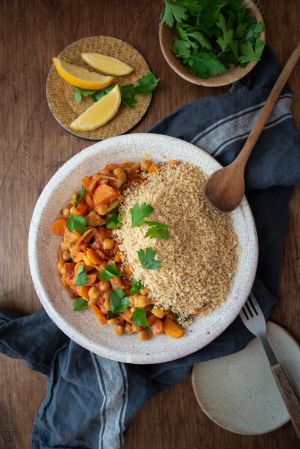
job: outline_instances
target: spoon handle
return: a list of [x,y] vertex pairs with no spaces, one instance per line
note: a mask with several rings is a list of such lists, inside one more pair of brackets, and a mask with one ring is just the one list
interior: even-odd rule
[[257,141],[269,117],[280,94],[290,75],[300,56],[300,40],[296,47],[291,54],[280,74],[267,99],[265,104],[260,113],[241,151],[236,159],[236,163],[240,164],[245,166],[253,148]]

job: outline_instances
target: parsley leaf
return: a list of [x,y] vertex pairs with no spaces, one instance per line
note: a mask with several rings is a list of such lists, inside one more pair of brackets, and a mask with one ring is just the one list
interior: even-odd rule
[[264,42],[262,41],[258,38],[255,42],[255,44],[251,44],[251,42],[247,42],[247,43],[241,45],[240,48],[241,56],[240,54],[239,60],[241,64],[245,64],[251,61],[256,61],[254,60],[260,59],[261,56],[264,48]]
[[175,3],[169,0],[164,0],[164,5],[163,10],[161,15],[161,19],[167,26],[172,27],[173,27],[175,21],[178,23],[180,23],[187,18],[186,9],[186,8]]
[[171,49],[174,54],[178,57],[185,58],[183,59],[188,59],[190,56],[191,50],[191,46],[189,42],[189,41],[184,40],[177,38],[175,39],[174,40]]
[[[150,71],[138,79],[136,86],[132,84],[120,86],[121,92],[121,98],[122,104],[126,106],[131,108],[135,106],[137,101],[136,98],[137,95],[148,94],[155,90],[160,80]],[[77,88],[74,89],[74,95],[76,103],[81,103],[82,99],[82,96],[90,96],[93,101],[96,102],[111,91],[116,85],[111,85],[107,87],[98,91],[91,91],[83,89]]]
[[78,216],[70,214],[67,219],[66,225],[69,230],[78,232],[82,234],[86,231],[86,227],[87,225],[86,221],[82,216]]
[[217,41],[223,52],[224,51],[229,47],[229,46],[232,41],[233,37],[233,30],[231,29],[227,29],[226,22],[224,17],[223,14],[220,14],[217,23],[216,23],[218,27],[222,30],[223,35],[218,38]]
[[139,227],[143,225],[144,223],[144,219],[150,216],[154,209],[153,208],[150,204],[144,203],[143,202],[141,206],[140,207],[138,203],[135,203],[133,207],[130,210],[132,225],[132,227]]
[[84,265],[85,264],[81,264],[78,269],[74,280],[74,285],[79,286],[85,286],[88,280]]
[[107,264],[104,270],[98,273],[97,278],[103,281],[107,281],[113,278],[124,276],[119,271],[115,264]]
[[128,107],[132,108],[136,105],[135,90],[135,86],[132,84],[129,85],[121,86],[121,100],[123,105]]
[[114,85],[112,85],[97,91],[93,91],[91,97],[94,102],[96,102],[102,98],[104,96],[110,92],[114,87]]
[[76,196],[74,204],[74,207],[77,207],[82,198],[84,197],[86,190],[83,186],[80,191]]
[[119,313],[125,312],[128,308],[129,304],[129,298],[125,296],[126,294],[124,290],[119,288],[118,289],[111,291],[109,295],[109,299],[111,310],[111,312],[116,314]]
[[73,301],[73,310],[76,311],[82,311],[88,308],[88,302],[84,299],[80,297],[79,298],[75,298]]
[[146,250],[142,249],[138,251],[138,254],[139,260],[143,268],[147,269],[156,270],[158,269],[162,261],[158,260],[154,260],[155,254],[155,252],[152,247],[147,247]]
[[137,326],[150,327],[149,323],[148,323],[146,314],[146,310],[137,308],[133,311],[132,318],[133,323]]
[[114,214],[107,217],[106,222],[106,227],[109,229],[116,229],[121,227],[122,225],[122,217],[120,213],[116,214]]
[[148,72],[148,73],[138,79],[138,84],[135,88],[135,94],[137,95],[142,94],[146,94],[150,93],[154,90],[155,90],[159,82],[159,81],[152,72]]
[[169,225],[155,221],[145,221],[144,223],[148,225],[149,227],[145,235],[145,237],[162,239],[165,240],[169,240],[170,236]]
[[219,61],[217,57],[214,53],[210,52],[193,52],[190,57],[189,64],[191,68],[193,73],[198,76],[205,79],[211,76],[216,75],[222,73],[226,71],[226,67]]
[[132,296],[138,294],[141,290],[145,288],[143,284],[139,281],[135,279],[132,279],[131,284],[131,286],[129,295]]
[[91,96],[97,92],[97,91],[93,90],[95,91],[80,88],[76,87],[78,88],[75,88],[74,93],[75,101],[80,104],[82,100],[82,96],[83,97]]

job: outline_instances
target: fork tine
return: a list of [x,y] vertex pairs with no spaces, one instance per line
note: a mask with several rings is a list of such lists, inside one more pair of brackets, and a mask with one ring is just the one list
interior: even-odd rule
[[262,311],[252,291],[250,293],[249,303],[250,302],[257,316],[260,313],[262,313]]
[[241,311],[241,313],[243,313],[245,319],[248,320],[249,318],[246,310],[244,306]]

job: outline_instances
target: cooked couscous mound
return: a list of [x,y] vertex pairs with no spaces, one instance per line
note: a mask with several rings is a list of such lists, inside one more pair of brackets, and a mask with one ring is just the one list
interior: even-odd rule
[[[114,230],[114,235],[117,239],[125,262],[130,265],[134,278],[142,282],[149,290],[153,302],[163,309],[173,311],[181,324],[188,325],[193,316],[214,310],[227,298],[237,266],[238,252],[238,243],[233,227],[231,215],[220,212],[213,207],[204,195],[204,185],[207,178],[199,168],[189,163],[174,163],[162,164],[157,172],[147,174],[144,183],[130,187],[125,193],[125,199],[121,209],[123,220],[122,228]],[[136,204],[150,203],[154,210],[150,219],[169,224],[170,240],[146,239],[144,226],[132,227],[130,209]],[[147,270],[142,267],[137,252],[150,246],[153,248],[161,264],[158,270]]]

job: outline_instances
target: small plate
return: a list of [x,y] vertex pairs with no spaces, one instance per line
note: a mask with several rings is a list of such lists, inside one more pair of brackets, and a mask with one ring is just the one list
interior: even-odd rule
[[[131,108],[121,105],[117,115],[105,125],[93,131],[75,131],[71,129],[69,125],[90,106],[93,104],[92,99],[84,97],[83,101],[79,105],[74,98],[74,86],[72,86],[62,79],[52,63],[47,80],[46,89],[47,100],[50,110],[57,121],[63,128],[76,136],[90,140],[100,140],[122,134],[127,132],[135,126],[142,118],[150,105],[152,94],[136,96],[137,102],[134,108]],[[134,70],[131,74],[114,78],[114,82],[120,85],[136,84],[138,79],[149,71],[149,66],[143,57],[136,49],[126,42],[111,36],[94,36],[81,39],[71,44],[63,50],[58,56],[62,59],[69,63],[87,68],[91,68],[81,59],[81,53],[88,52],[96,52],[115,57],[125,63],[134,68]]]
[[[231,355],[195,365],[193,369],[192,380],[195,396],[200,406],[207,416],[220,426],[232,432],[245,435],[256,435],[270,432],[280,427],[289,421],[289,416],[271,372],[267,357],[259,340],[255,337],[245,349]],[[268,338],[277,357],[287,374],[296,392],[300,396],[300,351],[299,346],[289,333],[275,323],[268,322]]]

